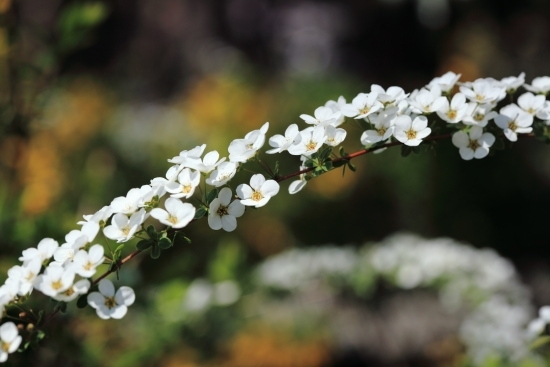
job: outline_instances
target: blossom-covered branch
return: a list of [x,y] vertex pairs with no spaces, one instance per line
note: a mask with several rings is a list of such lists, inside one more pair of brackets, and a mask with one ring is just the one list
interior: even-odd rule
[[[238,220],[250,206],[259,208],[269,203],[280,191],[280,182],[294,178],[287,189],[291,195],[303,189],[309,180],[339,167],[355,170],[352,159],[371,152],[381,152],[389,147],[400,146],[404,156],[434,147],[436,141],[449,138],[463,160],[483,159],[497,148],[516,141],[523,135],[535,136],[548,143],[550,139],[550,103],[546,98],[550,88],[550,77],[539,77],[526,84],[524,74],[499,80],[489,78],[459,83],[460,75],[450,72],[432,80],[423,88],[407,93],[397,85],[385,89],[378,85],[372,85],[369,92],[357,94],[349,104],[343,96],[318,107],[312,115],[304,114],[299,116],[307,126],[301,130],[297,123],[289,125],[283,134],[276,134],[266,140],[269,122],[230,143],[227,157],[221,157],[217,151],[205,152],[206,144],[184,151],[167,161],[172,163],[164,177],[153,178],[149,184],[129,190],[125,196],[117,197],[108,205],[77,223],[81,227],[68,233],[61,245],[53,238],[44,238],[36,247],[25,250],[20,258],[21,264],[13,266],[8,272],[8,278],[0,288],[0,317],[8,316],[12,306],[23,307],[33,288],[57,301],[57,307],[45,318],[23,319],[18,322],[38,327],[75,299],[80,307],[92,306],[101,318],[122,318],[135,299],[134,290],[124,286],[115,291],[114,285],[106,277],[143,251],[149,250],[152,258],[158,258],[162,252],[172,246],[176,236],[184,236],[183,229],[192,222],[206,216],[210,229],[230,232],[236,229]],[[8,354],[18,349],[23,337],[31,341],[33,334],[19,335],[13,321],[7,321],[0,326],[0,362],[6,361]],[[297,171],[282,176],[277,167],[270,167],[261,158],[260,151],[268,140],[267,154],[287,153],[300,159]],[[348,136],[345,126],[357,124],[363,132],[358,139],[365,149],[347,154],[342,144]],[[251,161],[257,161],[264,171],[252,174],[248,182],[233,183],[236,173]],[[128,241],[141,237],[136,249],[125,257],[122,253]],[[97,243],[96,237],[101,232],[113,245],[107,243],[107,247]],[[110,264],[109,269],[94,280],[97,269],[101,264]],[[154,225],[145,225],[147,220],[155,220],[165,228],[158,231]],[[525,90],[510,104],[521,88]],[[203,184],[204,190],[195,190]]]

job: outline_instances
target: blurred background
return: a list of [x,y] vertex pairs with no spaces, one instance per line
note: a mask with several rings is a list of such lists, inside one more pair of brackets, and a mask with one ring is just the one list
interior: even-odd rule
[[[302,123],[298,116],[342,95],[349,101],[360,92],[369,92],[371,84],[402,86],[407,93],[449,70],[462,74],[462,82],[482,77],[502,78],[526,72],[526,82],[548,73],[550,62],[550,2],[543,0],[507,1],[458,0],[280,1],[254,0],[136,0],[84,1],[50,0],[0,0],[0,280],[25,248],[34,247],[44,236],[62,240],[84,214],[93,213],[128,191],[166,173],[169,158],[203,143],[225,156],[229,142],[270,121],[268,136],[283,132],[290,123]],[[526,139],[487,159],[465,163],[450,142],[441,142],[436,153],[401,157],[398,149],[359,158],[356,173],[337,170],[312,181],[295,197],[288,196],[286,182],[277,198],[262,210],[246,212],[234,233],[214,233],[203,220],[185,230],[192,244],[178,244],[156,262],[145,255],[128,264],[120,273],[121,283],[135,287],[138,301],[124,321],[100,321],[90,309],[57,316],[46,328],[47,336],[38,350],[11,357],[8,363],[51,366],[202,366],[461,366],[465,345],[451,337],[459,322],[451,320],[444,332],[431,335],[446,358],[433,356],[423,347],[399,350],[391,337],[375,352],[363,353],[371,338],[362,343],[345,343],[323,325],[323,318],[341,309],[335,300],[351,296],[354,305],[383,304],[391,285],[370,285],[357,294],[342,285],[330,302],[316,291],[299,302],[300,313],[319,303],[333,306],[327,315],[305,323],[292,322],[294,307],[285,308],[287,323],[267,322],[268,303],[285,296],[278,291],[258,301],[255,296],[263,286],[253,283],[255,269],[273,256],[295,248],[306,249],[328,244],[357,250],[403,230],[429,238],[450,237],[478,248],[492,248],[518,268],[517,279],[529,290],[525,296],[534,308],[550,302],[550,260],[546,255],[550,199],[550,149],[538,141]],[[413,315],[426,308],[424,295],[404,292],[398,304],[408,304]],[[294,172],[300,163],[288,156],[265,158],[272,165],[279,158],[282,172]],[[350,321],[335,328],[341,331],[356,323],[370,328],[370,318],[349,314]],[[360,148],[358,129],[349,128],[346,151]],[[207,304],[215,305],[214,311],[196,318],[190,310],[204,310]],[[48,300],[33,295],[39,309]],[[194,290],[198,305],[188,300]],[[132,242],[123,251],[134,250]]]

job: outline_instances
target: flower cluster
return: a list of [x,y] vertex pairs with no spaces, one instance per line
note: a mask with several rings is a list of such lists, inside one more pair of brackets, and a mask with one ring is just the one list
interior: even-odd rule
[[[410,234],[399,234],[392,236],[377,244],[367,244],[359,249],[348,247],[325,246],[303,249],[292,249],[265,260],[256,270],[256,279],[259,286],[288,292],[296,298],[311,296],[312,289],[322,293],[326,315],[336,312],[330,305],[341,307],[341,303],[335,300],[346,288],[365,298],[371,297],[378,279],[394,288],[405,290],[431,289],[437,292],[439,301],[450,317],[460,315],[460,324],[456,332],[466,347],[468,354],[476,363],[496,354],[518,361],[529,355],[529,339],[526,332],[526,326],[532,313],[528,289],[522,285],[512,263],[489,249],[477,249],[448,238],[441,238],[429,240]],[[534,321],[529,328],[540,333],[550,319],[549,307],[541,309],[539,321]],[[328,320],[339,319],[329,316]]]
[[[104,278],[140,252],[149,249],[152,258],[159,258],[161,251],[171,247],[174,237],[168,235],[179,233],[190,223],[205,216],[211,229],[233,231],[237,226],[237,219],[244,214],[246,207],[260,208],[279,192],[279,182],[292,178],[298,178],[287,188],[292,195],[304,188],[308,180],[340,166],[356,169],[349,160],[360,155],[400,144],[404,153],[416,152],[438,139],[450,138],[464,160],[485,158],[492,147],[503,140],[516,141],[519,134],[531,134],[550,142],[550,104],[546,99],[550,86],[550,77],[534,78],[531,84],[526,84],[524,74],[499,80],[489,78],[460,83],[460,75],[450,72],[432,80],[426,87],[407,93],[397,85],[385,89],[378,85],[372,85],[369,93],[360,93],[348,104],[343,96],[317,108],[312,115],[303,114],[299,117],[307,126],[301,130],[296,123],[287,127],[283,135],[277,134],[266,139],[269,123],[231,142],[228,147],[228,157],[221,157],[216,150],[205,153],[205,144],[181,152],[167,161],[172,163],[164,177],[155,177],[149,184],[129,190],[127,194],[116,198],[107,206],[77,223],[81,227],[68,233],[61,245],[53,238],[45,238],[35,247],[23,251],[20,264],[9,269],[7,280],[0,287],[0,317],[10,305],[23,302],[35,289],[59,302],[57,310],[63,310],[65,303],[79,298],[96,310],[100,318],[122,318],[135,298],[132,288],[122,287],[116,292],[112,283]],[[267,140],[271,148],[265,153],[272,154],[286,152],[300,159],[299,171],[283,176],[279,175],[278,168],[272,169],[259,158],[259,152]],[[360,140],[366,149],[352,154],[345,153],[342,145],[347,135],[344,124],[357,123],[363,131]],[[253,174],[248,182],[236,185],[234,197],[231,182],[239,170],[251,160],[256,160],[266,172]],[[5,326],[4,351],[10,352],[18,342],[10,326]],[[109,239],[119,244],[115,251],[105,254],[105,247],[95,240],[100,231]],[[136,237],[141,238],[134,253],[122,258],[121,254],[125,244]],[[109,269],[94,280],[92,278],[101,264],[110,264]],[[165,229],[157,230],[154,225],[145,225],[147,220],[155,220]],[[527,90],[513,102],[513,96],[520,87]],[[444,130],[451,133],[433,136],[432,132]],[[198,207],[190,203],[191,199],[198,199]]]

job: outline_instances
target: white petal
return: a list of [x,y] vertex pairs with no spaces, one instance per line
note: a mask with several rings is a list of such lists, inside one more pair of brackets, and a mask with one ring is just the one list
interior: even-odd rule
[[235,230],[237,226],[237,221],[235,217],[231,215],[224,215],[221,219],[222,227],[225,231],[230,232]]
[[122,305],[129,306],[133,304],[135,300],[135,294],[132,288],[127,286],[121,286],[117,291],[115,295],[115,300],[117,304]]
[[104,278],[99,282],[98,287],[98,288],[102,295],[106,296],[107,297],[113,297],[115,294],[115,289],[113,283],[109,280]]

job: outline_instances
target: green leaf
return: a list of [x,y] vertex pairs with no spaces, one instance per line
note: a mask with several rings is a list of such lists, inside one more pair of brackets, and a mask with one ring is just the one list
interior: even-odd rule
[[401,155],[402,157],[406,157],[410,155],[412,151],[411,147],[406,145],[402,145],[401,148]]
[[169,238],[165,237],[163,238],[161,238],[158,242],[158,247],[163,250],[168,248],[172,246],[172,242]]
[[115,262],[119,260],[121,256],[122,249],[124,248],[124,244],[120,244],[115,250],[113,254],[113,261],[115,261]]
[[40,341],[40,340],[44,339],[44,338],[46,335],[44,331],[40,330],[39,329],[36,333],[36,337],[35,335],[36,341]]
[[154,241],[147,239],[143,239],[136,244],[136,248],[141,251],[145,250],[150,247],[154,244]]
[[66,313],[67,305],[67,303],[63,302],[59,302],[57,306],[57,310],[58,308],[61,313]]
[[348,164],[349,160],[345,159],[340,159],[342,160],[334,161],[332,162],[332,166],[333,168],[337,168],[345,165]]
[[356,172],[356,166],[350,162],[348,162],[348,166],[351,171]]
[[204,207],[199,207],[196,211],[194,218],[195,220],[198,219],[199,219],[206,215],[207,211],[208,210]]
[[324,147],[319,153],[319,158],[320,162],[324,162],[328,159],[332,152],[332,147]]
[[218,196],[218,190],[216,189],[214,189],[207,193],[206,198],[206,203],[209,204]]
[[158,238],[157,237],[156,231],[153,225],[149,225],[146,229],[148,236],[152,239]]
[[324,163],[323,167],[325,171],[329,171],[333,169],[333,165],[332,161],[329,160]]
[[152,259],[158,259],[160,257],[161,251],[160,247],[158,246],[152,246],[151,248],[150,255]]
[[550,336],[546,335],[539,337],[532,342],[529,348],[533,350],[550,343]]
[[79,297],[77,301],[77,307],[81,309],[86,307],[88,305],[87,300],[87,294],[84,294]]

